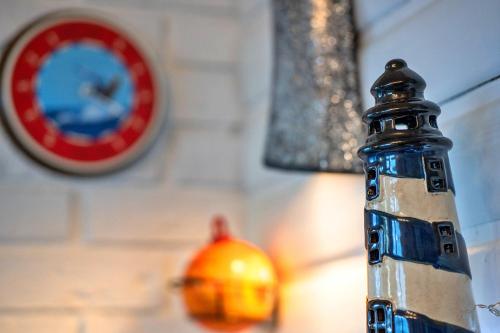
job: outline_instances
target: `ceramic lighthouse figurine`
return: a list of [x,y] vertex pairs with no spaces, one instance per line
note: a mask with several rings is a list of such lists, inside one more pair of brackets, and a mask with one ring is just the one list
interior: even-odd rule
[[424,99],[425,81],[402,60],[396,59],[387,63],[385,71],[372,86],[371,93],[375,98],[376,104],[364,113],[363,119],[370,129],[365,145],[358,152],[364,163],[366,179],[365,232],[368,257],[367,333],[467,333],[480,331],[471,290],[471,275],[465,242],[461,234],[454,199],[455,191],[448,156],[453,143],[439,131],[436,120],[441,111],[437,105]]

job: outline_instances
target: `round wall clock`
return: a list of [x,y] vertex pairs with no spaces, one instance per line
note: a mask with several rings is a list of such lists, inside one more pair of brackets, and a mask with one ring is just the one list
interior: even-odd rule
[[2,120],[13,139],[30,157],[51,168],[70,174],[91,175],[106,173],[121,168],[135,160],[151,143],[160,126],[162,115],[160,82],[157,69],[151,57],[133,36],[123,28],[95,13],[87,10],[72,10],[51,13],[31,23],[13,38],[2,57],[0,74],[1,80]]

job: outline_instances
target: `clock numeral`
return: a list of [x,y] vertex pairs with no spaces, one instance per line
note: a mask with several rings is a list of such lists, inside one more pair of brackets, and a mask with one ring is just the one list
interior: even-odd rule
[[26,62],[30,64],[32,66],[36,66],[39,64],[40,58],[35,52],[31,51],[29,51],[26,55],[25,60],[26,58]]
[[44,146],[49,147],[53,147],[55,145],[56,139],[55,135],[49,133],[44,136],[43,141]]
[[86,37],[87,38],[82,38],[81,41],[85,43],[88,43],[92,45],[97,46],[101,48],[105,49],[106,47],[105,43],[100,40],[92,38]]
[[73,134],[73,135],[67,137],[64,139],[73,145],[78,146],[89,146],[93,143],[87,137],[80,135]]
[[124,40],[120,38],[118,38],[114,40],[112,46],[114,49],[122,51],[126,48],[126,44]]
[[141,63],[137,63],[132,66],[131,72],[135,79],[136,78],[142,76],[145,72],[145,68],[143,64]]
[[54,122],[49,121],[45,123],[45,127],[48,133],[52,135],[55,135],[58,131],[58,129]]
[[145,126],[145,122],[142,118],[136,117],[134,117],[132,121],[132,128],[136,131],[141,131]]
[[24,111],[23,116],[24,119],[29,122],[34,121],[37,117],[38,119],[39,113],[32,108],[29,108]]
[[116,151],[118,151],[122,150],[125,146],[126,144],[122,137],[116,137],[112,142],[111,144],[112,148]]
[[139,103],[143,104],[150,103],[152,100],[152,92],[148,90],[144,90],[139,93]]
[[32,83],[28,80],[21,80],[16,83],[16,90],[21,93],[25,93],[31,90],[32,88]]
[[145,126],[145,122],[142,118],[135,116],[134,117],[127,119],[123,125],[126,128],[131,128],[135,131],[141,131]]
[[57,45],[60,40],[58,35],[53,31],[52,31],[47,34],[46,40],[49,45],[53,46]]

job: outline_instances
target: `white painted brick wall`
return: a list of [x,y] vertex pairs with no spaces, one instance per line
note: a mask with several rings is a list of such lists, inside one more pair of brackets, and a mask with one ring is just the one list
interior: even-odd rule
[[0,240],[7,241],[39,241],[62,240],[68,237],[69,199],[67,191],[55,189],[50,189],[42,187],[26,186],[21,187],[12,185],[10,186],[0,186]]
[[176,120],[199,122],[206,122],[212,125],[220,126],[222,124],[232,125],[241,121],[241,113],[237,112],[240,107],[238,96],[238,87],[233,68],[230,66],[221,70],[215,69],[209,64],[202,66],[202,65],[192,68],[180,65],[170,72],[170,79],[172,90],[173,106],[172,115]]
[[235,188],[239,187],[241,163],[240,161],[241,151],[241,132],[238,127],[232,128],[227,128],[221,127],[209,128],[194,126],[181,128],[175,131],[172,141],[176,147],[172,149],[172,159],[168,166],[169,178],[177,184],[193,185],[197,184],[204,185],[218,185]]
[[46,246],[39,245],[3,247],[0,253],[0,265],[2,269],[0,276],[0,310],[50,311],[106,309],[128,311],[154,311],[164,307],[170,296],[166,293],[167,283],[179,274],[191,248],[182,251],[168,250],[168,248],[148,248],[147,246],[115,247],[104,244],[98,246],[89,245],[75,246],[56,245]]
[[206,17],[202,15],[187,13],[180,13],[172,17],[172,44],[175,50],[176,60],[181,60],[184,62],[207,62],[219,64],[233,64],[237,56],[238,40],[239,33],[237,20],[223,16]]
[[96,333],[134,333],[169,332],[198,333],[205,332],[200,326],[187,317],[179,298],[179,297],[172,299],[165,308],[153,313],[140,314],[132,316],[126,313],[118,313],[96,312],[84,316],[85,328],[85,332]]
[[247,8],[243,9],[242,28],[242,35],[244,37],[240,50],[240,82],[242,95],[242,99],[245,103],[250,104],[269,95],[271,85],[272,69],[272,60],[273,53],[272,34],[268,33],[272,30],[272,15],[270,7],[267,0],[246,1],[245,3],[253,4]]
[[85,191],[83,206],[85,231],[86,238],[91,241],[104,242],[125,242],[145,244],[149,242],[165,244],[204,244],[209,238],[210,230],[208,219],[215,214],[222,213],[231,221],[232,227],[237,230],[242,220],[242,201],[239,191],[223,188],[216,189],[186,186],[182,187],[170,187],[166,189],[137,188],[133,189],[102,189]]
[[169,283],[181,275],[188,259],[198,247],[209,240],[209,221],[214,213],[225,213],[235,234],[239,234],[243,220],[243,195],[240,189],[242,118],[237,70],[240,27],[239,10],[231,0],[216,0],[118,1],[112,0],[8,0],[0,2],[0,41],[4,41],[25,22],[40,14],[56,8],[73,7],[95,8],[111,14],[137,33],[157,55],[165,73],[170,91],[168,98],[168,120],[160,136],[146,156],[128,169],[115,175],[94,179],[78,179],[59,175],[41,168],[19,152],[2,130],[0,140],[0,333],[32,332],[79,333],[201,332],[200,328],[186,318],[178,291],[169,287]]
[[14,314],[0,315],[0,332],[17,333],[35,332],[40,333],[79,333],[79,327],[80,327],[78,319],[74,315],[60,314],[37,314],[33,315],[29,314],[18,313]]

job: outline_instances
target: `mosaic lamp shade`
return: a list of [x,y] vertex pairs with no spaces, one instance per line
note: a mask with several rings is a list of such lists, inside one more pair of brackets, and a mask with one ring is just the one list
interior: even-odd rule
[[350,0],[273,0],[274,28],[274,65],[271,115],[268,129],[264,161],[266,166],[291,170],[360,173],[363,167],[356,157],[356,150],[364,141],[357,77],[355,50],[355,34]]

